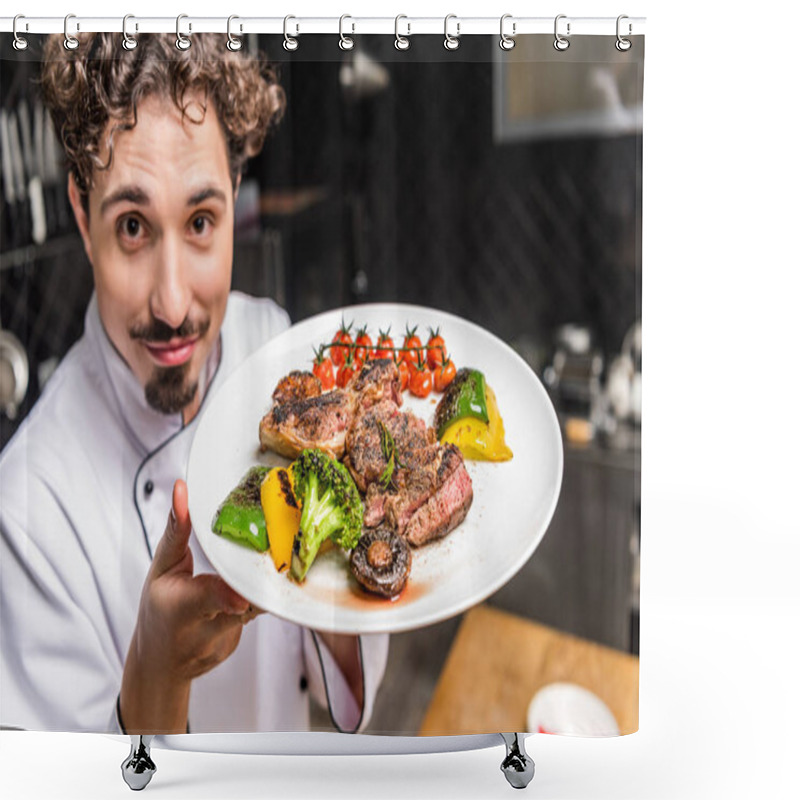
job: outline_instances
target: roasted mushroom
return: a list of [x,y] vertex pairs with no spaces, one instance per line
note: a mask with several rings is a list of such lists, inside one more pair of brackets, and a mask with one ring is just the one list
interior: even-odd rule
[[373,529],[364,529],[358,545],[351,551],[350,564],[352,573],[361,586],[369,591],[388,598],[398,595],[406,585],[411,565],[411,554],[409,546],[403,538],[389,528],[383,526]]

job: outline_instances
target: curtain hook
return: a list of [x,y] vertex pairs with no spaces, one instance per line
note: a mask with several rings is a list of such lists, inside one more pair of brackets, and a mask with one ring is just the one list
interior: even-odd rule
[[[444,33],[445,37],[443,45],[446,49],[452,51],[458,49],[460,42],[459,38],[460,34],[460,23],[457,19],[457,14],[449,14],[445,17],[444,26]],[[448,33],[448,24],[450,19],[456,19],[456,35],[454,36]]]
[[[626,52],[631,48],[632,44],[631,40],[621,36],[621,28],[620,24],[623,19],[629,19],[628,15],[621,15],[617,18],[616,31],[617,40],[615,44],[616,49],[621,52]],[[632,31],[632,25],[628,22],[628,35],[631,35]]]
[[[77,49],[79,45],[79,40],[68,33],[68,24],[70,19],[76,18],[76,14],[67,14],[64,19],[64,47],[69,51]],[[79,31],[79,24],[76,26]]]
[[[122,47],[128,51],[135,49],[138,44],[138,40],[134,37],[129,35],[127,31],[127,21],[130,19],[135,19],[134,15],[128,14],[123,17],[122,30]],[[138,32],[138,23],[136,23],[135,28]]]
[[516,35],[516,23],[512,21],[512,33],[510,36],[504,32],[504,24],[506,19],[512,18],[512,14],[505,14],[501,17],[500,24],[500,40],[499,44],[500,48],[506,51],[513,49],[515,45],[515,41],[513,37]]
[[[347,51],[353,49],[355,44],[354,39],[351,37],[343,35],[343,24],[345,19],[353,19],[349,14],[345,14],[340,17],[339,28],[340,39],[339,44],[340,49]],[[351,23],[352,27],[351,33],[355,33],[355,23]]]
[[[569,47],[570,43],[568,39],[564,37],[559,33],[558,26],[559,20],[568,18],[564,14],[560,14],[555,17],[554,30],[555,39],[554,42],[554,48],[559,51],[564,51]],[[567,36],[570,36],[570,23],[567,21]]]
[[407,21],[407,31],[406,36],[401,36],[399,32],[399,23],[401,19],[409,19],[405,14],[400,14],[395,19],[395,40],[394,45],[397,50],[402,51],[408,50],[410,46],[410,40],[411,30],[410,23]]
[[[179,14],[176,20],[176,48],[182,51],[188,50],[191,45],[191,40],[182,34],[180,30],[180,24],[182,19],[188,18],[188,14]],[[191,33],[192,26],[190,21],[189,26],[189,32]]]
[[[18,35],[17,28],[18,20],[27,18],[23,15],[19,14],[13,17],[13,46],[15,50],[20,51],[27,49],[28,45],[28,40]],[[25,23],[25,30],[28,31],[28,23]]]
[[[231,25],[232,21],[240,18],[235,15],[228,16],[227,31],[228,41],[226,47],[233,52],[239,51],[242,47],[242,43],[241,39],[232,35],[231,30]],[[240,23],[240,32],[242,31],[242,27]]]
[[299,24],[296,24],[295,29],[295,37],[290,36],[288,33],[288,24],[290,20],[296,20],[296,17],[288,14],[284,19],[283,31],[284,35],[284,40],[283,45],[284,49],[291,52],[296,50],[299,46],[299,42],[296,37],[299,33]]

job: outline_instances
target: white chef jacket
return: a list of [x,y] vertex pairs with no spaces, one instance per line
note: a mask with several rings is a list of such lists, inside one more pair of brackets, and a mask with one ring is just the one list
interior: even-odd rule
[[[186,426],[179,414],[165,415],[152,409],[145,400],[144,389],[105,335],[94,295],[85,316],[85,333],[59,365],[33,409],[0,457],[0,723],[35,730],[121,732],[115,711],[124,662],[135,625],[142,586],[169,513],[174,480],[186,476],[191,442],[204,406],[235,367],[252,351],[289,325],[288,315],[270,300],[256,299],[232,292],[216,347],[206,366],[199,390],[204,393],[200,413]],[[360,730],[367,724],[386,662],[389,636],[362,636],[360,642],[364,697],[363,714],[324,643],[313,632],[266,613],[246,624],[237,648],[227,660],[192,683],[188,717],[191,732],[293,731],[309,729],[309,690],[323,703],[328,702],[334,724],[342,731]],[[196,573],[213,571],[193,533],[190,542]]]

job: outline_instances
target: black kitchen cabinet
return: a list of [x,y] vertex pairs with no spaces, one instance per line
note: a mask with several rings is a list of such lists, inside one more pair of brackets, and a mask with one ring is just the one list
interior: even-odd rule
[[583,448],[565,445],[564,475],[559,503],[548,531],[533,556],[513,579],[489,600],[491,605],[531,618],[563,631],[625,651],[635,649],[630,616],[639,608],[634,592],[637,580],[638,516],[640,489],[640,450],[615,450],[593,444]]

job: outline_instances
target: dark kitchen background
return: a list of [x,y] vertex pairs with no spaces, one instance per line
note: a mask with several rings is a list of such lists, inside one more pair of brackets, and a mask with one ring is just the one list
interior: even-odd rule
[[[244,177],[238,205],[233,288],[274,297],[296,321],[328,309],[360,302],[397,301],[437,307],[479,323],[516,348],[547,385],[564,427],[565,465],[561,498],[550,529],[529,563],[484,605],[567,635],[567,642],[598,644],[630,657],[638,654],[639,457],[641,394],[641,116],[643,44],[630,53],[616,52],[613,37],[583,37],[559,54],[549,37],[529,37],[507,54],[499,50],[496,37],[465,37],[458,51],[445,52],[440,37],[412,37],[409,51],[397,52],[392,37],[357,37],[355,50],[343,55],[336,37],[302,36],[296,54],[285,53],[279,37],[248,37],[246,44],[276,59],[288,100],[286,117]],[[7,35],[0,43],[2,218],[0,229],[0,446],[4,446],[35,402],[57,364],[82,331],[84,311],[92,290],[91,272],[68,207],[60,149],[36,91],[39,43],[18,54]],[[428,718],[465,615],[433,627],[392,637],[389,666],[369,731],[436,729]],[[639,723],[616,714],[623,733]],[[331,726],[321,711],[314,716],[318,728]],[[637,704],[638,670],[636,685],[624,687]],[[603,698],[603,680],[589,687]],[[556,678],[580,681],[567,670]]]

